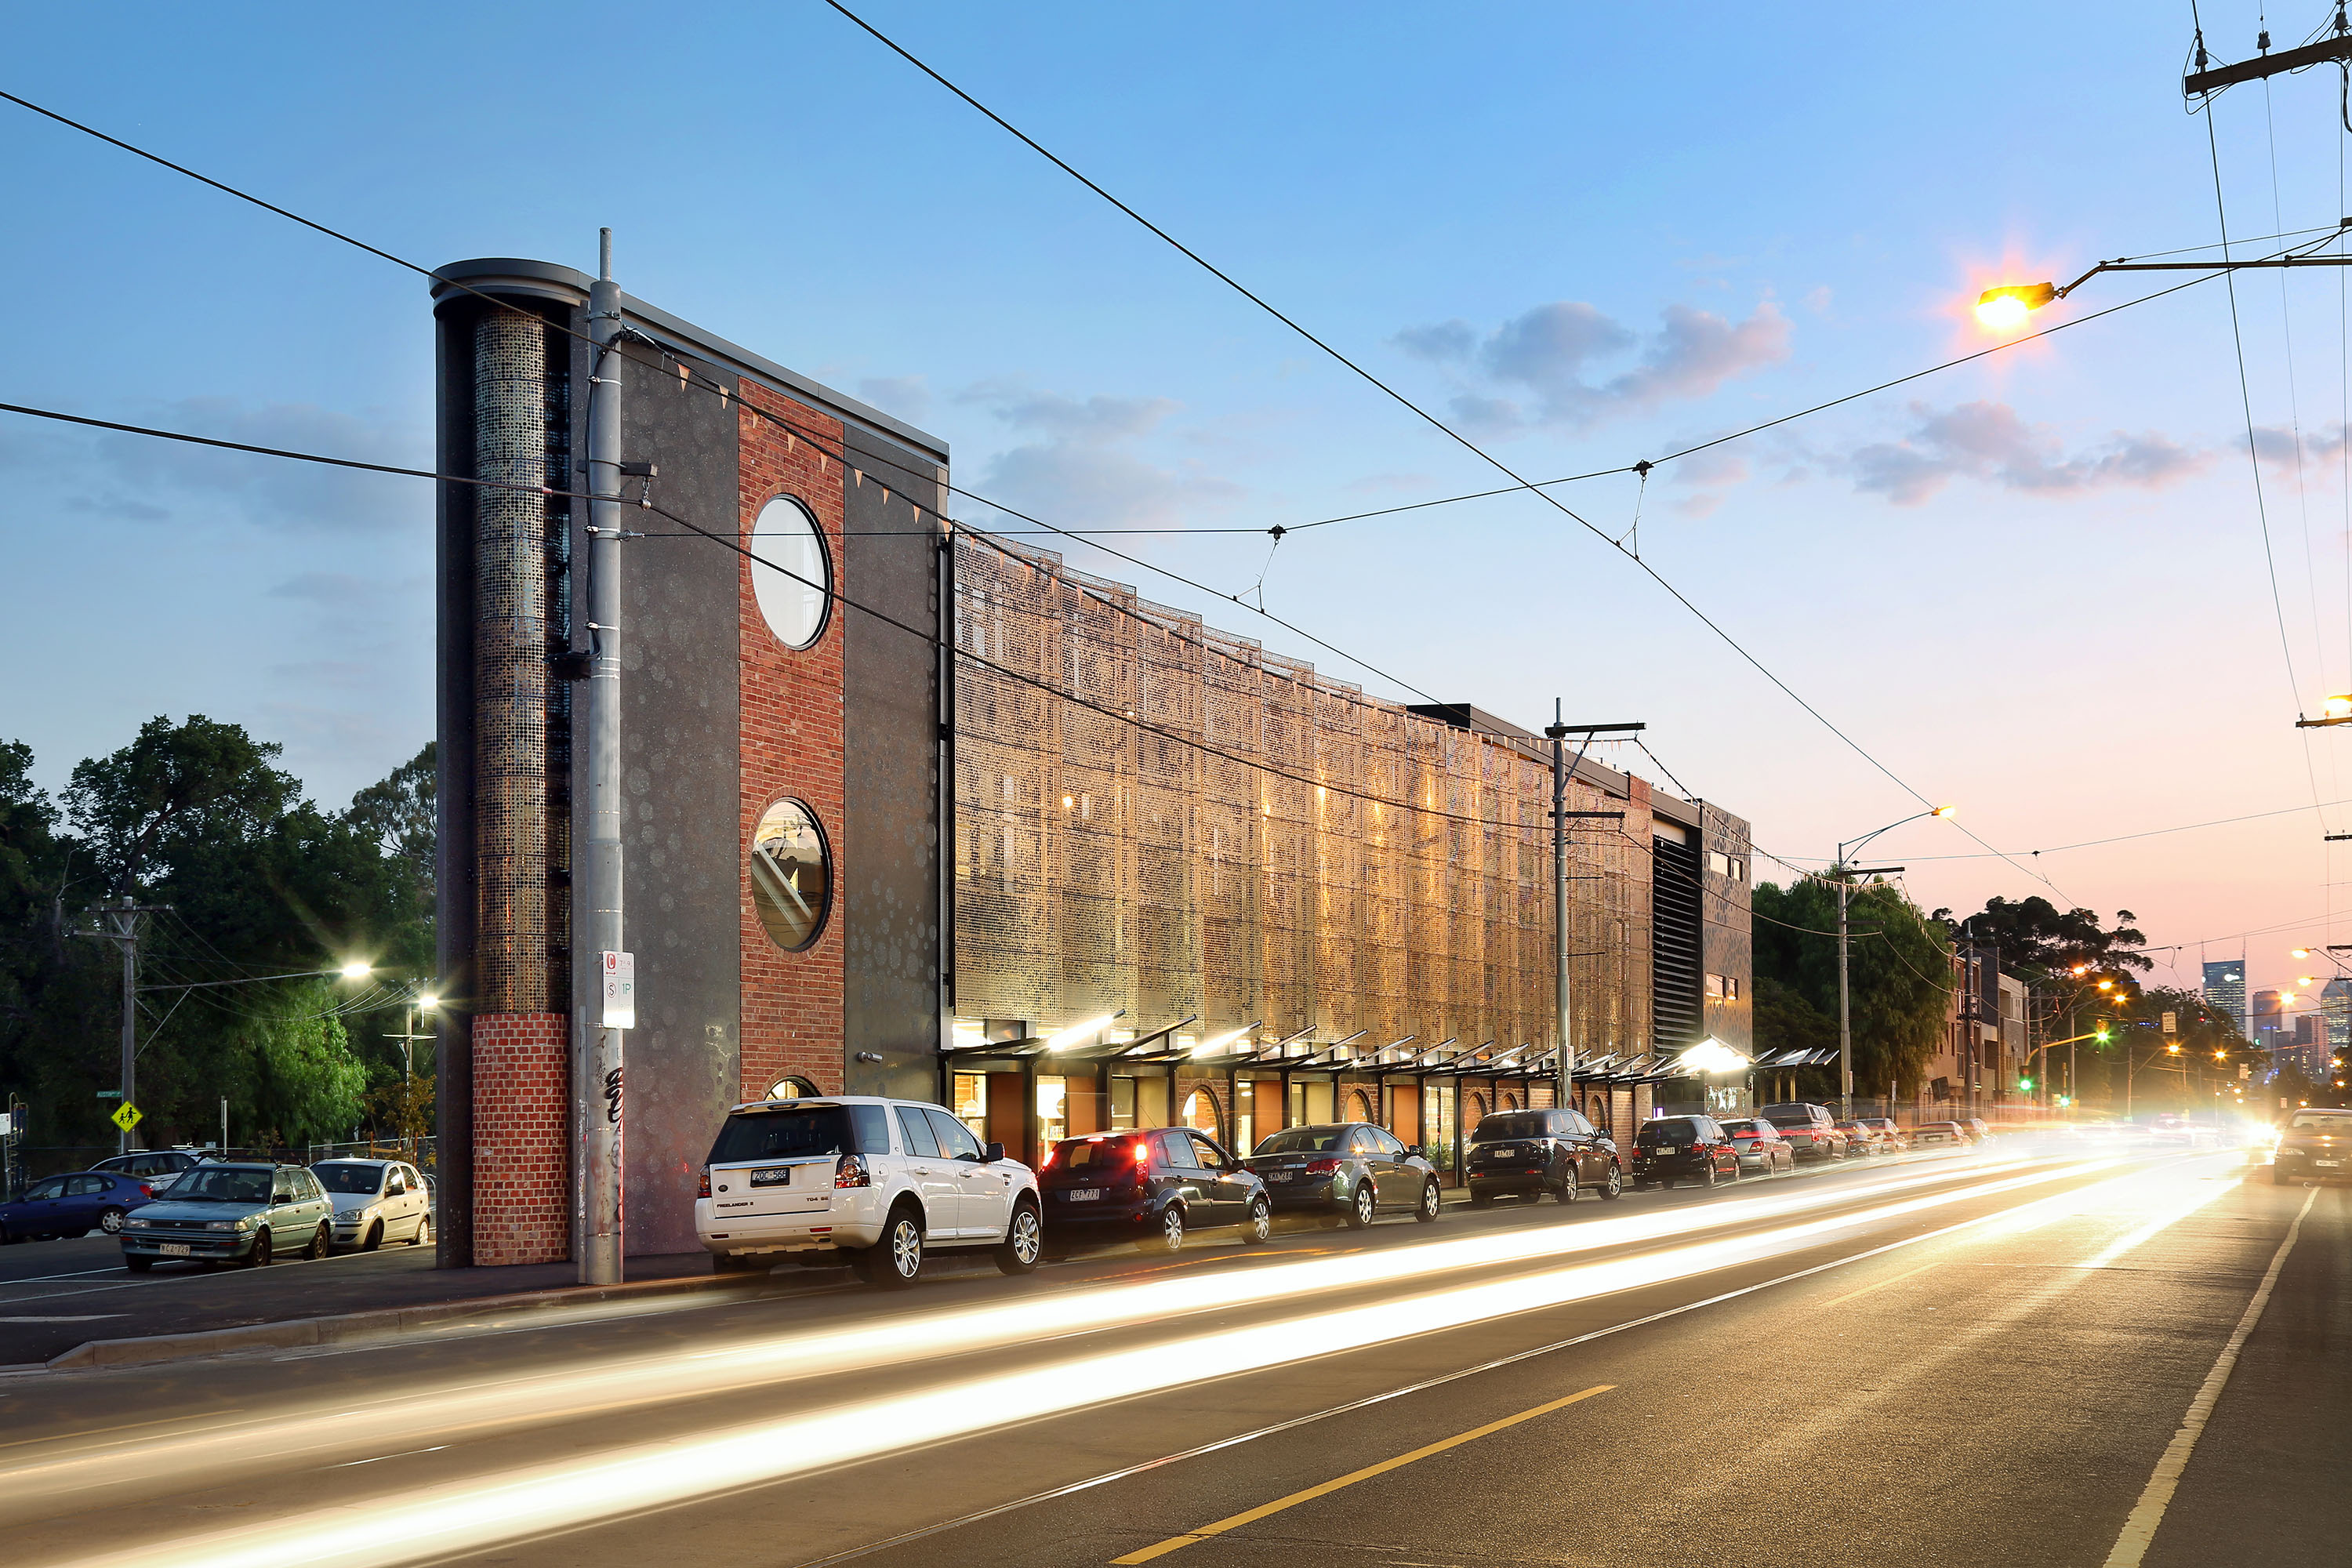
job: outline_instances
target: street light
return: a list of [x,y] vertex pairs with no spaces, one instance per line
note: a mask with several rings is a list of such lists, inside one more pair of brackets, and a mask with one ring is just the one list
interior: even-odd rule
[[[2049,281],[1996,286],[1982,291],[1975,308],[1979,320],[1990,330],[2007,332],[2023,324],[2032,312],[2066,297],[2091,279],[2105,272],[2170,271],[2233,272],[2240,269],[2352,265],[2352,256],[2314,253],[2335,241],[2341,227],[2352,226],[2351,221],[2322,238],[2270,257],[2215,261],[2170,261],[2136,262],[2126,257],[2101,261],[2063,287]],[[2347,694],[2346,716],[2352,719],[2352,694]]]
[[372,973],[373,966],[363,963],[352,962],[342,964],[338,972],[343,977],[349,979],[363,979]]
[[1975,308],[1979,321],[1991,330],[2006,331],[2022,324],[2032,310],[2042,308],[2060,296],[2053,283],[2042,282],[2038,284],[2000,286],[1984,291]]
[[1855,839],[1840,844],[1832,877],[1839,889],[1838,918],[1841,1119],[1853,1117],[1853,1074],[1850,1013],[1848,903],[1853,875],[1901,871],[1901,867],[1858,868],[1850,864],[1850,856],[1884,833],[1924,817],[1948,817],[1956,815],[1957,807],[1948,805],[1914,814]]

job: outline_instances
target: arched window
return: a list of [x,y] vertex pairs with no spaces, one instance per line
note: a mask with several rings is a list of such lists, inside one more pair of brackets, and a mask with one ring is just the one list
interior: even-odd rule
[[1522,1109],[1517,1093],[1507,1091],[1501,1097],[1501,1109],[1507,1111]]
[[1215,1098],[1206,1089],[1196,1089],[1186,1095],[1179,1117],[1182,1125],[1204,1132],[1223,1144],[1224,1141],[1223,1132],[1221,1109]]
[[818,1095],[821,1091],[809,1080],[796,1074],[784,1078],[772,1086],[766,1097],[771,1100],[789,1100]]
[[1474,1091],[1467,1097],[1465,1126],[1473,1131],[1486,1114],[1487,1100],[1485,1093]]
[[1349,1112],[1348,1120],[1355,1121],[1377,1123],[1378,1120],[1372,1101],[1367,1091],[1359,1089],[1350,1091],[1348,1100]]

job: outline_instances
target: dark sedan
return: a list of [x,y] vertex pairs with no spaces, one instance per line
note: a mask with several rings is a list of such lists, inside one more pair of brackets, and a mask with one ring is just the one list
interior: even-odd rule
[[1722,1126],[1707,1116],[1662,1118],[1645,1123],[1635,1135],[1632,1176],[1637,1191],[1654,1182],[1670,1189],[1678,1179],[1712,1186],[1717,1180],[1737,1180],[1740,1171],[1737,1148]]
[[1276,1214],[1307,1214],[1360,1227],[1370,1225],[1379,1211],[1410,1211],[1425,1223],[1440,1216],[1441,1192],[1438,1173],[1418,1146],[1408,1147],[1383,1129],[1367,1122],[1299,1126],[1271,1134],[1260,1142],[1245,1164],[1265,1182]]
[[111,1235],[121,1234],[129,1214],[154,1201],[154,1184],[117,1172],[93,1170],[47,1178],[32,1184],[19,1201],[0,1205],[0,1243],[43,1238],[79,1237],[94,1229]]
[[1615,1142],[1571,1108],[1496,1112],[1482,1119],[1471,1136],[1467,1150],[1467,1175],[1473,1206],[1484,1206],[1497,1195],[1515,1195],[1532,1203],[1549,1193],[1566,1204],[1589,1188],[1612,1199],[1622,1194],[1624,1168]]
[[2352,1181],[2352,1110],[2299,1109],[2291,1113],[2281,1131],[2271,1177],[2275,1184],[2303,1181]]
[[1044,1205],[1045,1249],[1057,1258],[1077,1247],[1127,1242],[1170,1254],[1181,1249],[1190,1232],[1235,1226],[1244,1245],[1261,1245],[1271,1237],[1272,1205],[1263,1182],[1206,1135],[1181,1127],[1091,1135],[1063,1140],[1050,1148],[1037,1175]]

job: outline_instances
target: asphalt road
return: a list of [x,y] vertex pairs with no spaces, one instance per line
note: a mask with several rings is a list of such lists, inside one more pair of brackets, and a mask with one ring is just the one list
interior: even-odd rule
[[[2008,1155],[1861,1167],[1714,1194],[1681,1194],[1293,1236],[1263,1251],[1212,1243],[1176,1259],[1103,1258],[1016,1280],[966,1269],[895,1297],[815,1280],[793,1296],[456,1337],[0,1381],[0,1521],[15,1563],[383,1564],[482,1555],[501,1563],[893,1564],[1722,1563],[2106,1563],[2137,1509],[2149,1564],[2343,1562],[2339,1480],[2351,1462],[2352,1194],[2250,1184],[2229,1157],[2133,1155],[2098,1163]],[[2176,1436],[2276,1262],[2275,1284],[2192,1448]],[[2177,1488],[2147,1500],[2168,1447],[2182,1461]]]

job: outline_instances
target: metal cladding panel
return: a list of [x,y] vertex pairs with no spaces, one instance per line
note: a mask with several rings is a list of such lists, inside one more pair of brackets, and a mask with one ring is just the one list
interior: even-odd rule
[[[1421,1044],[1549,1043],[1553,1034],[1549,766],[1518,749],[1421,718],[1106,581],[966,531],[955,542],[955,859],[957,1013],[1025,1020],[1039,1030],[1122,1009],[1145,1032],[1197,1014],[1202,1036],[1262,1022],[1264,1036],[1366,1037],[1365,1048],[1414,1036]],[[1647,868],[1633,840],[1614,826],[1573,837],[1571,851],[1573,1026],[1584,1052],[1642,1047],[1648,1037]],[[1570,784],[1570,809],[1609,809],[1615,800],[1581,779]]]
[[1653,991],[1659,1047],[1677,1051],[1699,1042],[1703,1022],[1701,885],[1702,854],[1696,846],[1664,837],[1654,838],[1654,970]]
[[[654,512],[637,512],[630,524],[652,536],[623,543],[621,647],[625,939],[636,959],[638,1026],[625,1037],[625,1245],[630,1253],[688,1252],[698,1246],[692,1226],[694,1178],[725,1110],[737,1100],[739,1001],[737,777],[738,664],[734,637],[739,558],[724,542],[683,536]],[[732,403],[680,380],[674,361],[633,346],[624,352],[623,437],[625,459],[655,464],[649,497],[664,509],[725,535],[733,531],[738,482],[737,414]],[[601,979],[593,962],[578,965],[576,1017],[588,1018]],[[585,756],[574,798],[586,802]],[[629,479],[624,491],[634,500],[646,481]]]
[[898,626],[856,610],[844,611],[844,790],[839,912],[844,936],[844,1085],[847,1092],[929,1100],[939,1095],[940,932],[939,863],[939,509],[945,503],[945,470],[880,437],[852,428],[846,437],[853,468],[845,498],[845,576],[859,604],[887,615]]

